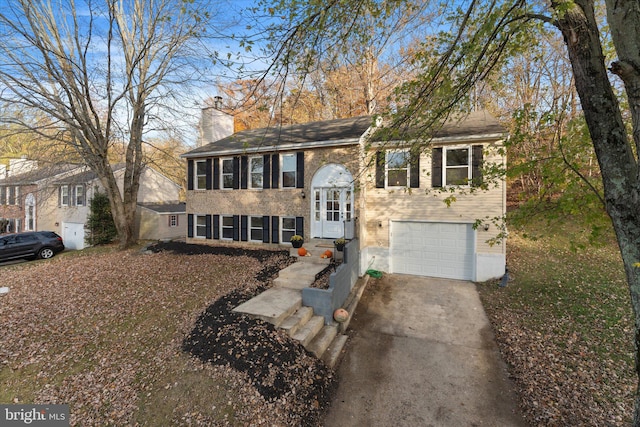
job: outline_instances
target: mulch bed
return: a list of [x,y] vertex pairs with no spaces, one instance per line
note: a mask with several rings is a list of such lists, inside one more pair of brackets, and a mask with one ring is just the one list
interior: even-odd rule
[[[287,396],[293,403],[289,413],[291,421],[300,425],[319,425],[322,413],[329,405],[337,384],[334,372],[321,361],[306,351],[303,346],[269,323],[232,312],[234,308],[269,288],[276,273],[293,262],[294,258],[287,258],[281,264],[266,267],[255,276],[262,285],[250,291],[233,291],[213,303],[199,316],[191,333],[183,340],[182,349],[205,363],[229,366],[235,370],[247,374],[255,388],[266,401],[272,402]],[[147,249],[153,252],[168,251],[188,255],[205,253],[229,256],[250,256],[262,261],[274,255],[274,251],[188,244],[177,242],[155,244]]]

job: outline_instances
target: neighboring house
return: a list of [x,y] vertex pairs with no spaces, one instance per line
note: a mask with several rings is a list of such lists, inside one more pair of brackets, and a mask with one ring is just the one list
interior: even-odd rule
[[184,202],[181,203],[143,203],[139,204],[136,214],[136,231],[140,240],[162,240],[167,239],[171,240],[182,239],[186,238],[186,227],[187,223],[186,216],[186,206]]
[[[384,143],[375,140],[371,117],[360,117],[238,132],[215,141],[206,141],[197,148],[181,156],[187,160],[188,183],[187,198],[187,240],[192,243],[241,242],[260,244],[287,244],[293,234],[314,238],[358,237],[361,255],[361,275],[369,268],[390,272],[480,281],[502,276],[505,270],[505,242],[490,245],[487,241],[500,233],[496,226],[475,227],[477,220],[504,217],[506,210],[506,185],[503,178],[485,189],[469,195],[471,187],[482,183],[482,167],[492,164],[504,166],[506,161],[499,150],[506,135],[505,130],[487,112],[476,112],[459,120],[448,123],[436,134],[426,152],[411,154],[404,142]],[[453,188],[460,190],[452,204],[444,203]]]
[[17,159],[17,162],[12,161],[8,168],[3,167],[0,171],[0,226],[4,224],[0,229],[0,233],[5,232],[11,233],[16,232],[42,230],[39,224],[39,210],[45,200],[51,197],[53,189],[51,185],[54,180],[73,173],[78,170],[78,166],[66,164],[38,166],[37,162],[31,160]]
[[[48,197],[38,211],[39,228],[58,232],[63,238],[66,247],[70,249],[81,249],[85,247],[85,225],[90,209],[90,201],[96,192],[104,192],[104,188],[94,172],[85,170],[54,181],[51,188],[56,197]],[[152,204],[178,204],[180,186],[153,169],[146,167],[142,173],[138,195],[139,211],[143,208],[139,205]],[[154,230],[148,226],[153,220],[149,217],[165,217],[163,213],[151,211],[146,208],[144,215],[137,211],[137,229],[144,232],[144,236],[138,236],[144,239],[154,239],[167,238],[167,233],[164,227]],[[124,165],[113,165],[115,177],[122,192],[124,173]],[[177,225],[171,237],[180,237],[184,238],[186,229]],[[144,227],[139,221],[143,221]]]

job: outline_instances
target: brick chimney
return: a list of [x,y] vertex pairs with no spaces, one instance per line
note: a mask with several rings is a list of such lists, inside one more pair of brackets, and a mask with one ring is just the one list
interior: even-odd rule
[[222,97],[216,96],[214,99],[214,107],[203,107],[200,123],[200,135],[197,147],[202,146],[219,140],[234,134],[234,117],[222,111]]

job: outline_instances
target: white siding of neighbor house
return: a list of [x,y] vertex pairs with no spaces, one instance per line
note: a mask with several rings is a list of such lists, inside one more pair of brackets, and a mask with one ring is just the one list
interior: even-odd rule
[[[363,253],[363,271],[370,265],[384,271],[389,271],[390,223],[395,220],[409,220],[435,222],[472,223],[479,219],[502,217],[506,211],[506,184],[504,180],[492,183],[487,191],[478,191],[472,194],[464,194],[441,192],[442,189],[431,187],[431,149],[420,156],[420,188],[406,189],[391,189],[375,188],[375,167],[371,167],[363,176],[363,189],[359,198],[364,207],[360,225]],[[491,246],[487,241],[500,232],[492,223],[487,231],[481,228],[475,229],[476,237],[475,253],[482,259],[503,261],[506,248],[505,241]],[[488,162],[501,164],[506,161],[497,151],[500,141],[484,142],[484,163]],[[448,207],[444,200],[453,195],[457,200]],[[462,141],[453,145],[466,145]],[[478,266],[479,273],[482,274],[482,266]]]

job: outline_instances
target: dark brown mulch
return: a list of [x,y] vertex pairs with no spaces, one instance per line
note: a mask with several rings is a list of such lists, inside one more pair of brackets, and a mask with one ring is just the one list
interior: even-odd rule
[[308,286],[312,288],[325,289],[329,289],[330,281],[330,275],[335,272],[338,266],[343,262],[332,259],[330,263],[323,270],[316,274],[314,282]]
[[[285,261],[266,267],[255,276],[262,284],[259,288],[249,291],[233,291],[210,305],[199,317],[191,333],[183,340],[182,349],[203,361],[215,365],[227,365],[240,372],[248,374],[254,386],[266,401],[274,402],[286,395],[293,396],[296,404],[291,406],[290,419],[302,425],[319,425],[322,412],[328,407],[337,382],[333,372],[321,361],[306,351],[304,347],[284,333],[275,329],[273,325],[232,311],[237,306],[270,287],[272,279],[281,269],[294,262],[294,258],[284,257]],[[155,244],[147,249],[154,252],[169,251],[185,254],[197,254],[210,253],[229,256],[250,256],[262,261],[274,255],[274,251],[226,247],[217,247],[172,242]],[[289,252],[281,251],[283,255]]]

